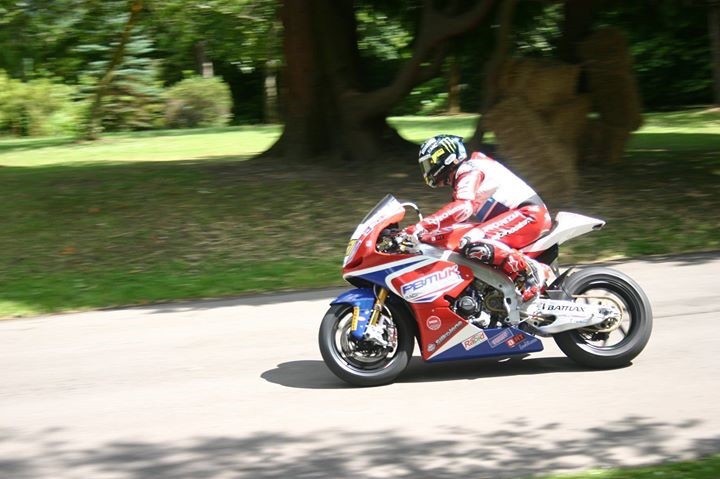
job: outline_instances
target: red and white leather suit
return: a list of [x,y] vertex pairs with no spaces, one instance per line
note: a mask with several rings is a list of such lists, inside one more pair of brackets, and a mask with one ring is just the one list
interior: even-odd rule
[[484,263],[498,267],[513,280],[528,270],[527,258],[517,250],[536,240],[551,228],[551,219],[546,207],[534,190],[521,179],[501,164],[479,152],[475,152],[470,158],[460,164],[451,180],[454,200],[416,225],[407,228],[409,233],[421,234],[463,222],[477,222],[478,226],[467,233],[461,246],[469,244],[475,246],[466,251],[467,255]]

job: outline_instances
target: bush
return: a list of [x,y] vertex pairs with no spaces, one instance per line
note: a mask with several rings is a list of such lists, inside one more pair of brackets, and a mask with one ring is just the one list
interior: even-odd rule
[[78,92],[73,87],[53,82],[47,79],[40,79],[24,82],[10,78],[4,72],[0,70],[0,130],[19,136],[33,136],[70,134],[76,131],[82,106],[74,100]]
[[193,77],[184,80],[170,88],[167,92],[167,100],[165,118],[167,126],[173,128],[183,128],[221,126],[226,125],[229,120],[232,101],[229,87],[220,78],[209,78]]

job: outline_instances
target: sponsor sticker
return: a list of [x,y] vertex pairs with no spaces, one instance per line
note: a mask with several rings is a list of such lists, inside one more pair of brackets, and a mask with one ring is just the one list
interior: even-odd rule
[[436,316],[431,316],[426,320],[426,325],[429,329],[434,331],[440,329],[441,325],[442,327],[442,322],[440,318]]
[[525,335],[521,333],[519,333],[510,338],[506,343],[506,344],[509,348],[513,348],[514,347],[520,343],[525,339]]
[[462,342],[463,347],[468,351],[472,349],[486,341],[487,337],[483,331],[480,331]]
[[436,340],[435,343],[436,346],[439,346],[447,340],[463,325],[463,321],[458,321],[456,324],[451,327]]
[[404,298],[410,300],[415,299],[419,301],[428,302],[433,300],[440,296],[443,292],[456,286],[463,281],[456,264],[442,270],[436,271],[403,285],[401,289],[401,293]]
[[509,339],[514,335],[510,330],[506,329],[489,339],[489,344],[493,349]]
[[533,344],[538,340],[534,338],[527,338],[526,340],[522,342],[518,345],[519,349],[523,350],[527,348]]
[[427,346],[427,351],[431,353],[434,351],[435,351],[436,347],[435,343],[432,343]]

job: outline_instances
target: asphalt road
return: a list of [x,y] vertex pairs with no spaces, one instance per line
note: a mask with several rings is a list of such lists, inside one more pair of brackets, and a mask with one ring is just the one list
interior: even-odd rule
[[346,387],[325,368],[317,348],[317,327],[335,290],[308,294],[274,295],[226,301],[178,304],[0,322],[0,477],[9,479],[40,478],[383,478],[502,478],[583,468],[634,465],[689,458],[720,452],[720,368],[718,330],[720,323],[720,253],[616,265],[641,283],[654,306],[655,328],[648,347],[629,367],[611,371],[590,371],[574,366],[549,340],[543,353],[508,361],[487,360],[429,365],[415,359],[404,376],[395,384],[379,388],[357,389]]

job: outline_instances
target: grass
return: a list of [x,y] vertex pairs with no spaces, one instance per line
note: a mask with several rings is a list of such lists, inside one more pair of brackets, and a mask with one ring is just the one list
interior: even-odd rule
[[689,461],[653,466],[633,468],[598,470],[569,475],[565,474],[560,475],[544,476],[540,479],[718,479],[720,475],[720,454],[695,461]]
[[[94,143],[76,144],[66,138],[8,139],[0,143],[0,318],[179,299],[216,297],[280,289],[297,289],[341,284],[340,263],[348,236],[369,208],[387,192],[416,201],[427,211],[446,201],[448,192],[424,188],[414,161],[359,169],[246,160],[268,147],[281,131],[278,127],[235,127],[223,129],[114,134]],[[583,176],[575,211],[606,218],[608,228],[568,244],[563,250],[564,261],[716,249],[720,247],[717,220],[712,216],[719,206],[720,146],[720,113],[689,112],[649,115],[646,127],[633,138],[626,163],[615,169],[589,169]],[[409,140],[420,141],[440,131],[464,135],[472,132],[475,116],[441,118],[398,118],[391,120]]]

